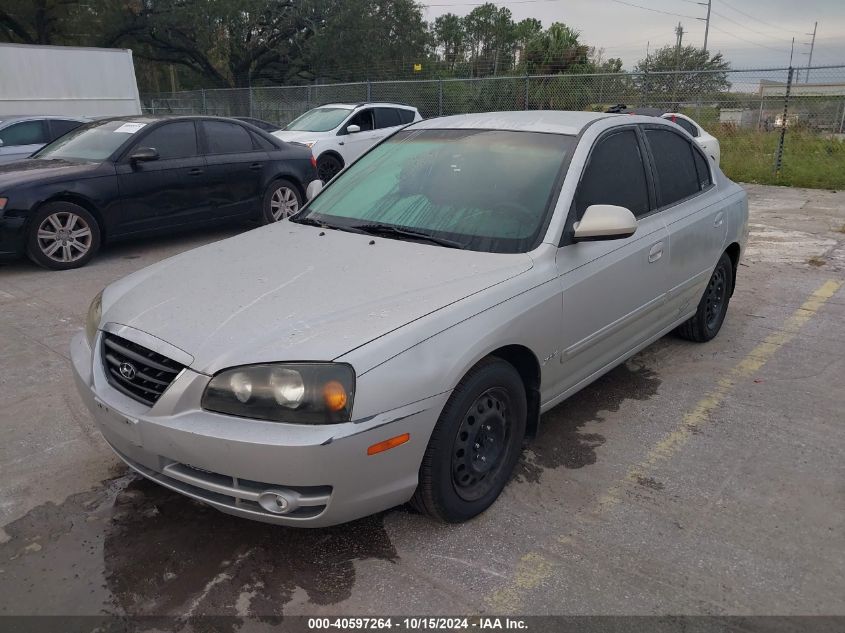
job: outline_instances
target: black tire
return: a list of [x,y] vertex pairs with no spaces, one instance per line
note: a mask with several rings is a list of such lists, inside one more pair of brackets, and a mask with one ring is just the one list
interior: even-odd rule
[[98,251],[101,243],[101,233],[99,225],[93,215],[84,208],[74,203],[63,201],[57,201],[42,205],[31,219],[27,231],[26,251],[29,258],[38,265],[53,270],[64,270],[78,268],[88,263]]
[[296,213],[303,205],[303,197],[299,188],[291,180],[284,178],[279,178],[270,183],[263,198],[261,224],[268,224],[279,221]]
[[419,484],[410,503],[419,511],[439,521],[453,523],[465,521],[483,512],[495,501],[508,481],[519,458],[525,434],[527,414],[527,400],[523,382],[514,367],[503,360],[489,357],[473,367],[458,384],[441,413],[424,454],[419,473]]
[[325,154],[320,156],[317,162],[317,170],[319,178],[323,181],[324,184],[333,178],[336,174],[342,170],[343,166],[342,161],[332,154]]
[[712,340],[718,333],[724,321],[732,292],[733,268],[732,261],[727,253],[722,253],[700,301],[695,315],[678,327],[676,331],[681,338],[696,342],[706,342]]

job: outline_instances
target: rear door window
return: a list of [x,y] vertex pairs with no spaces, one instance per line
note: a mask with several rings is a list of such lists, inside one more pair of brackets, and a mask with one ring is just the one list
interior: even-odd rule
[[196,129],[193,121],[180,121],[165,124],[155,129],[140,140],[136,147],[149,147],[158,150],[160,160],[175,159],[198,156]]
[[691,142],[675,131],[668,129],[647,128],[645,132],[650,148],[656,172],[658,194],[660,206],[667,206],[694,195],[700,191],[701,187],[694,157],[694,149]]
[[577,220],[580,220],[588,207],[595,204],[604,204],[621,206],[630,210],[635,216],[640,217],[648,213],[650,208],[645,166],[637,134],[632,128],[612,133],[599,139],[591,153],[588,164],[582,176],[575,199]]
[[250,152],[255,151],[250,133],[243,127],[237,124],[220,121],[202,121],[203,125],[209,154],[226,154]]
[[41,144],[46,144],[48,141],[48,134],[46,128],[45,120],[35,120],[33,121],[25,121],[13,124],[1,130],[0,131],[0,139],[5,147]]

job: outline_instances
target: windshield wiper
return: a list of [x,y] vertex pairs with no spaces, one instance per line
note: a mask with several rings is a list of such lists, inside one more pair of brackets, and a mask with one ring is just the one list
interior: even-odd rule
[[451,248],[464,249],[466,245],[450,239],[442,238],[423,232],[388,224],[376,223],[350,225],[348,228],[356,230],[372,235],[379,235],[389,237],[404,238],[415,240],[426,241],[435,244]]
[[290,221],[301,224],[310,226],[314,226],[322,228],[335,228],[323,222],[306,216],[306,217],[294,219],[290,219]]

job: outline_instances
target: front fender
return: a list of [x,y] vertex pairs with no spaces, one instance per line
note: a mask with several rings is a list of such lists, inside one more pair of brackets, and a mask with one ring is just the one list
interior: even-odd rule
[[[556,277],[552,277],[461,319],[454,318],[461,310],[457,307],[435,317],[436,322],[416,323],[405,327],[411,329],[401,337],[392,338],[395,343],[416,333],[419,340],[366,370],[360,369],[368,364],[369,349],[365,346],[338,359],[350,363],[359,371],[353,414],[357,420],[453,390],[462,377],[480,360],[499,348],[510,345],[519,345],[531,350],[541,366],[541,390],[547,379],[542,373],[543,360],[552,353],[549,348],[555,344],[561,323],[561,300]],[[389,337],[382,337],[376,346],[386,351]],[[428,328],[438,329],[433,334],[425,335]]]

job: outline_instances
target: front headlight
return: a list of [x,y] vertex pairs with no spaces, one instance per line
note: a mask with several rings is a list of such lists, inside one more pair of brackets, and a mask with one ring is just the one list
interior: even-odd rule
[[292,363],[288,364],[267,364],[243,366],[225,370],[213,377],[207,386],[202,398],[202,407],[206,410],[243,417],[280,422],[307,424],[326,424],[346,422],[350,420],[355,386],[355,373],[350,365],[335,363]]
[[102,315],[102,297],[103,291],[100,291],[94,298],[89,307],[86,320],[85,331],[89,345],[93,347],[94,342],[100,323]]

